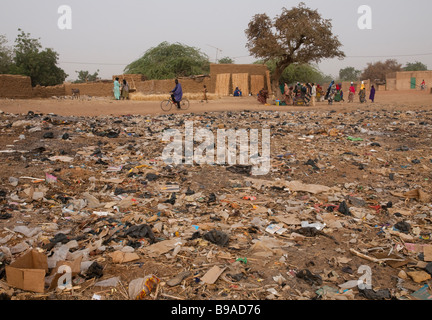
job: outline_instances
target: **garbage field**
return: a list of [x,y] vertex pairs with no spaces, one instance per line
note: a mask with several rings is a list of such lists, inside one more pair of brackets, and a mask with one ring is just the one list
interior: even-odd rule
[[[432,300],[432,207],[431,203],[432,157],[432,111],[425,108],[354,108],[341,112],[334,106],[328,109],[292,110],[255,110],[139,115],[67,116],[30,110],[24,113],[2,112],[0,116],[1,131],[0,140],[0,297],[5,300],[333,300]],[[264,175],[252,175],[251,164],[167,164],[161,155],[169,142],[163,138],[166,131],[172,128],[184,134],[186,121],[215,133],[222,129],[270,129],[270,171]],[[196,148],[200,141],[192,141]]]

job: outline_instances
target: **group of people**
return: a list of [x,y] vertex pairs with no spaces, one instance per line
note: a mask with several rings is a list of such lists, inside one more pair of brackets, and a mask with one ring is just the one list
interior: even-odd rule
[[[332,105],[334,101],[337,102],[344,101],[344,95],[342,87],[342,84],[335,84],[335,81],[332,81],[327,91],[325,99]],[[359,97],[360,103],[366,103],[366,87],[364,81],[362,81],[361,86],[359,92]],[[350,103],[354,102],[356,91],[355,87],[354,82],[351,82],[349,89],[348,102]],[[374,102],[375,100],[376,88],[372,85],[370,90],[369,101]]]
[[307,105],[312,104],[313,107],[317,102],[321,101],[322,95],[322,87],[314,83],[310,83],[302,84],[298,82],[295,86],[290,87],[285,82],[284,86],[283,95],[284,101],[286,105],[295,105],[299,101]]
[[[298,104],[315,106],[316,102],[320,102],[326,99],[330,105],[334,102],[341,102],[345,101],[344,93],[341,82],[337,84],[333,80],[325,92],[319,84],[311,83],[303,83],[298,82],[293,86],[289,86],[285,83],[282,91],[283,93],[283,99],[282,104],[289,105],[298,105]],[[263,104],[266,104],[269,97],[269,91],[263,88],[258,94],[258,101]],[[354,102],[356,91],[356,87],[352,81],[349,89],[348,102]],[[362,103],[366,102],[366,88],[364,82],[362,82],[359,94],[360,102]],[[372,84],[370,91],[369,99],[373,102],[375,101],[376,88]]]
[[116,100],[120,100],[120,99],[124,100],[128,100],[129,98],[129,86],[126,80],[124,78],[121,85],[118,77],[116,77],[114,83],[114,96]]

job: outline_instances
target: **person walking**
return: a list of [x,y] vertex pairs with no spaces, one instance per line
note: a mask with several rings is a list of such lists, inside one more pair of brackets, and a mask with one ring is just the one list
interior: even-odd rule
[[354,102],[355,92],[355,87],[353,82],[351,82],[351,85],[349,89],[349,93],[348,102],[350,103]]
[[328,89],[327,91],[326,98],[328,101],[329,105],[332,105],[335,98],[336,92],[336,87],[334,79],[330,84]]
[[369,99],[373,102],[371,103],[374,103],[376,91],[374,85],[371,86],[371,87]]

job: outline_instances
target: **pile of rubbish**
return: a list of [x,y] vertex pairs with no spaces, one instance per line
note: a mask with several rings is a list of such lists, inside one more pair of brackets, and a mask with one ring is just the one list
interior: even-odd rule
[[[1,113],[0,158],[2,186],[0,192],[0,295],[2,299],[23,300],[219,300],[432,300],[432,206],[431,202],[432,160],[432,111],[398,111],[385,109],[378,111],[359,110],[345,113],[334,111],[265,112],[213,113],[151,116],[138,115],[86,117],[65,117],[54,114],[40,114],[30,111],[26,114]],[[184,134],[185,121],[193,121],[195,129],[203,128],[215,132],[219,129],[271,129],[270,171],[263,176],[252,175],[250,166],[237,164],[167,164],[162,155],[168,143],[163,134],[172,129]],[[193,144],[197,148],[201,142],[194,139]]]

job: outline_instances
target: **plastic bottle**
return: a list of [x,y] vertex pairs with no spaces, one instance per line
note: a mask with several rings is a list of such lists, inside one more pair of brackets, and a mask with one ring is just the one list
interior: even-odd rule
[[132,280],[129,284],[129,295],[130,299],[137,300],[144,300],[144,298],[150,294],[156,286],[156,285],[160,283],[160,279],[157,276],[153,275],[149,275],[145,277]]

